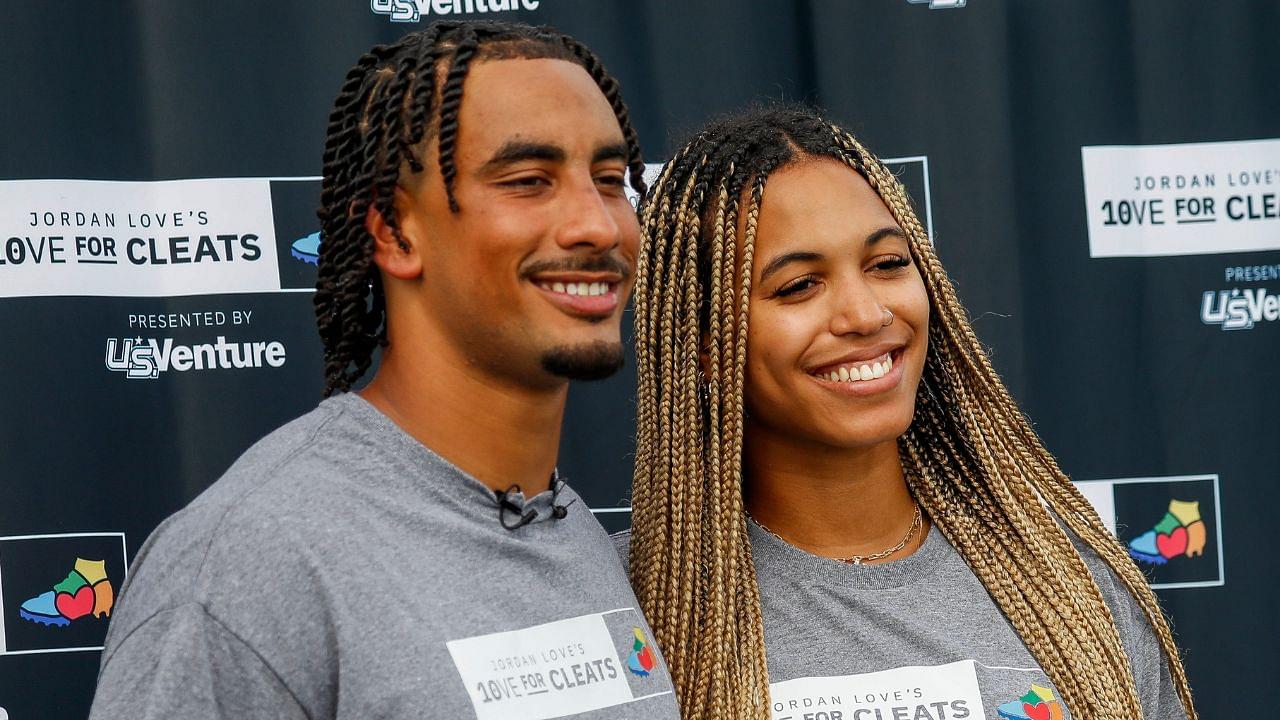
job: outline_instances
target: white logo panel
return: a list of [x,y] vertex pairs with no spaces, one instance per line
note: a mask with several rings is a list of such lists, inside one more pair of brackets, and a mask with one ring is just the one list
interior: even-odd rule
[[627,671],[618,655],[604,617],[608,612],[571,618],[522,629],[450,641],[447,646],[472,701],[478,720],[546,720],[628,703],[641,698],[635,697],[625,675]]
[[143,297],[279,291],[280,283],[269,180],[263,179],[204,179],[154,182],[130,182],[71,180],[21,180],[0,182],[0,297],[55,296],[128,296]]
[[1091,257],[1157,256],[1280,250],[1280,139],[1263,140],[1142,146],[1094,146],[1081,148]]
[[957,720],[986,717],[973,659],[937,666],[909,666],[867,674],[825,677],[806,677],[770,684],[771,713],[773,720],[871,720],[895,718],[945,717]]

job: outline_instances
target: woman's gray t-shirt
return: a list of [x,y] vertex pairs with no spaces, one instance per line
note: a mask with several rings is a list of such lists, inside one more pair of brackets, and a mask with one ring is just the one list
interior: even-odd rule
[[[1049,679],[971,569],[936,527],[931,528],[920,548],[908,557],[885,564],[856,566],[812,555],[787,543],[749,521],[752,552],[760,590],[773,720],[951,720],[1006,719],[1060,720],[1073,717]],[[1147,720],[1172,720],[1185,718],[1157,639],[1139,608],[1099,557],[1086,548],[1081,551],[1111,608],[1135,674],[1141,704]],[[629,533],[613,536],[625,556]]]

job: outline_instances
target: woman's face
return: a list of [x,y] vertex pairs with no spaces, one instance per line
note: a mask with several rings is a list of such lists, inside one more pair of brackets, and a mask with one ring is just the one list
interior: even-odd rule
[[[785,167],[770,176],[759,210],[748,323],[745,398],[752,433],[766,432],[839,448],[863,447],[897,439],[909,426],[927,349],[929,302],[919,271],[910,257],[906,236],[876,192],[860,175],[832,159],[811,159]],[[887,326],[887,308],[894,316]]]

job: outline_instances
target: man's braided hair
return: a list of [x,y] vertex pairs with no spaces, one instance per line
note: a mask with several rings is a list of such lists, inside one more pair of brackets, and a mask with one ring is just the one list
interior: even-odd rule
[[632,583],[669,666],[685,720],[766,720],[771,715],[761,607],[743,499],[744,379],[754,245],[761,201],[771,173],[807,158],[830,158],[862,176],[878,194],[904,231],[930,300],[928,350],[912,423],[897,443],[912,495],[971,568],[1061,694],[1075,719],[1133,720],[1142,716],[1135,680],[1111,610],[1070,534],[1097,553],[1115,573],[1157,635],[1174,686],[1190,720],[1197,718],[1182,663],[1161,609],[1144,576],[1046,449],[992,366],[898,179],[852,135],[810,110],[784,106],[716,123],[695,137],[668,163],[642,208],[643,237],[634,292],[638,388],[637,439],[629,567]]
[[398,239],[399,233],[393,198],[404,168],[414,175],[424,172],[423,146],[433,131],[438,138],[438,163],[452,212],[460,210],[454,195],[459,110],[468,69],[476,62],[505,59],[560,59],[578,64],[587,71],[613,109],[628,148],[628,166],[632,187],[644,196],[643,167],[638,141],[616,81],[584,44],[549,27],[497,22],[442,21],[364,54],[347,74],[329,119],[323,161],[320,219],[321,241],[315,304],[319,331],[324,347],[325,395],[347,391],[372,365],[374,349],[387,343],[385,301],[379,273],[372,260],[374,244],[364,225],[368,209],[376,208]]

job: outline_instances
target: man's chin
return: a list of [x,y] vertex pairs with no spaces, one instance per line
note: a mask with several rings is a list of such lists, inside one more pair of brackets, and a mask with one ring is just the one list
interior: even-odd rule
[[544,353],[541,358],[541,366],[550,374],[572,380],[597,380],[606,378],[614,374],[624,365],[625,357],[623,345],[619,342],[598,341],[594,342],[556,347]]

